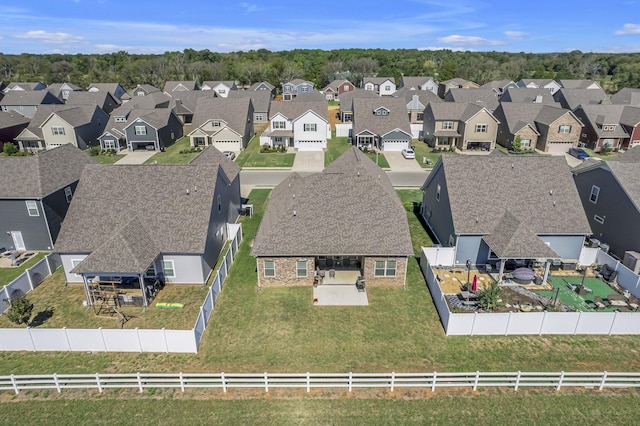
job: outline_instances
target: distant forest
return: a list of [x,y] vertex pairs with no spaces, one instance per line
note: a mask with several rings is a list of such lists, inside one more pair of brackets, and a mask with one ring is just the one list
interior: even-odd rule
[[399,84],[402,76],[431,76],[440,81],[459,77],[482,84],[492,80],[510,79],[516,81],[522,78],[585,79],[597,80],[607,92],[612,93],[623,87],[640,87],[640,54],[583,53],[579,51],[547,54],[492,52],[454,52],[449,50],[427,51],[412,49],[387,50],[383,49],[298,50],[275,52],[264,49],[245,52],[218,53],[207,50],[186,49],[182,52],[167,52],[163,54],[143,55],[120,52],[108,54],[28,54],[12,55],[0,54],[0,81],[41,81],[47,84],[58,82],[69,82],[85,88],[93,82],[118,82],[128,89],[146,82],[162,89],[166,80],[235,80],[245,85],[260,81],[268,81],[277,86],[294,78],[301,78],[314,82],[319,90],[334,79],[348,79],[357,84],[363,76],[393,76]]

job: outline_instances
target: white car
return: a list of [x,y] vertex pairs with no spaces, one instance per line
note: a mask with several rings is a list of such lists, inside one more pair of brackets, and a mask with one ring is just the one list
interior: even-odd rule
[[235,159],[236,155],[233,151],[224,151],[223,154],[231,160],[233,161]]
[[406,159],[415,159],[415,152],[411,149],[403,149],[402,152],[403,157]]

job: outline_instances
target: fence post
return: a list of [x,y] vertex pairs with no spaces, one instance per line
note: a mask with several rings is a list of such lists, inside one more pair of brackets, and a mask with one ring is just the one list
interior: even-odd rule
[[540,328],[539,333],[539,335],[542,335],[542,333],[546,319],[546,314],[547,310],[543,311],[543,317]]
[[166,334],[166,330],[163,326],[162,331],[163,335],[165,344],[166,353],[169,353],[168,343]]
[[611,335],[617,319],[618,313],[618,311],[615,311],[614,313],[614,317],[609,330],[608,334],[609,336]]
[[209,286],[209,293],[211,300],[211,310],[213,311],[215,307],[215,302],[213,292],[213,284],[210,288]]
[[575,335],[577,334],[577,330],[580,324],[581,316],[582,312],[580,310],[578,313],[578,319],[576,323],[576,325],[574,329],[573,335]]
[[393,372],[392,371],[391,382],[390,392],[392,392],[394,391],[395,377],[395,372]]
[[433,373],[432,385],[431,390],[433,393],[435,390],[436,384],[436,380],[437,374],[435,370]]
[[61,388],[59,382],[57,373],[54,373],[53,377],[56,388],[58,393],[61,393]]
[[32,291],[34,288],[33,284],[32,279],[29,272],[29,268],[28,268],[24,270],[27,277],[29,285]]
[[349,373],[348,384],[348,391],[351,392],[352,392],[352,372]]
[[505,329],[505,334],[503,335],[507,336],[508,335],[509,325],[511,321],[511,318],[512,312],[510,311],[509,310],[508,317]]
[[61,329],[64,331],[65,336],[69,349],[69,351],[72,351],[72,347],[67,330],[67,328],[66,326]]
[[140,350],[140,353],[144,352],[143,351],[142,341],[141,341],[139,328],[137,327],[135,327],[136,334]]
[[[474,312],[474,314],[471,329],[470,335],[473,336],[475,325],[476,320],[477,316],[477,312]],[[444,299],[444,294],[443,297]]]
[[517,374],[515,386],[514,390],[516,391],[518,390],[521,376],[521,371],[518,371]]
[[180,371],[179,375],[181,390],[183,392],[185,392],[185,386],[183,377],[183,373],[181,372]]
[[15,377],[15,375],[13,374],[11,374],[11,380],[14,390],[16,394],[19,394],[19,391]]
[[267,372],[264,372],[265,390],[265,392],[269,392],[268,374]]
[[98,372],[97,374],[96,372],[95,376],[98,389],[101,394],[103,390],[104,389],[102,389],[100,377]]
[[556,390],[560,390],[561,388],[565,373],[566,372],[562,371],[561,372],[559,379],[558,386],[557,384]]
[[606,380],[608,374],[607,371],[604,371],[602,377],[601,382],[599,388],[599,390],[603,390]]
[[308,394],[310,391],[310,374],[311,373],[307,372],[306,379],[306,383],[307,387],[306,387]]
[[44,259],[45,259],[49,274],[50,276],[52,273],[52,271],[51,266],[49,260],[49,256],[50,258],[51,254],[47,254],[49,255],[46,255]]
[[137,376],[139,388],[140,393],[144,392],[143,391],[143,386],[141,378],[141,373],[139,372],[138,371]]
[[102,327],[99,327],[98,330],[99,334],[100,332],[101,337],[104,347],[104,351],[107,352],[107,348],[106,341],[104,335],[102,331]]
[[221,378],[223,390],[224,394],[225,393],[227,392],[227,388],[225,379],[225,375],[223,371],[221,374]]
[[479,380],[480,372],[478,371],[476,371],[476,374],[474,383],[473,387],[473,391],[476,391],[477,389],[478,384]]

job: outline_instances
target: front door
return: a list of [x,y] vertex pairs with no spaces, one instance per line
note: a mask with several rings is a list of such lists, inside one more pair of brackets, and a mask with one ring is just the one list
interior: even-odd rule
[[294,147],[294,140],[293,138],[289,138],[289,147]]
[[22,251],[26,250],[26,249],[22,235],[20,231],[11,231],[11,235],[14,244],[15,250]]

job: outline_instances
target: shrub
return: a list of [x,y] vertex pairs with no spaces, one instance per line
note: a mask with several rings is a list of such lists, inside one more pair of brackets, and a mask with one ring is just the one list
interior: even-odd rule
[[488,288],[482,289],[478,291],[478,303],[479,307],[486,311],[492,312],[497,308],[498,304],[498,299],[500,294],[502,290],[499,286],[496,281],[492,281]]
[[92,156],[99,156],[102,151],[100,146],[94,146],[89,149],[89,155]]
[[16,155],[19,151],[17,147],[14,144],[10,142],[5,142],[7,143],[4,143],[3,151],[5,155],[10,156]]
[[7,318],[12,322],[19,325],[22,324],[28,325],[29,321],[31,317],[34,306],[24,295],[15,298],[11,301],[5,298],[5,302],[9,303],[10,307],[6,312]]
[[612,150],[612,148],[607,146],[603,146],[600,150],[600,154],[603,155],[605,155],[611,152]]
[[450,153],[451,152],[455,152],[455,148],[456,150],[455,146],[451,145],[449,148]]

